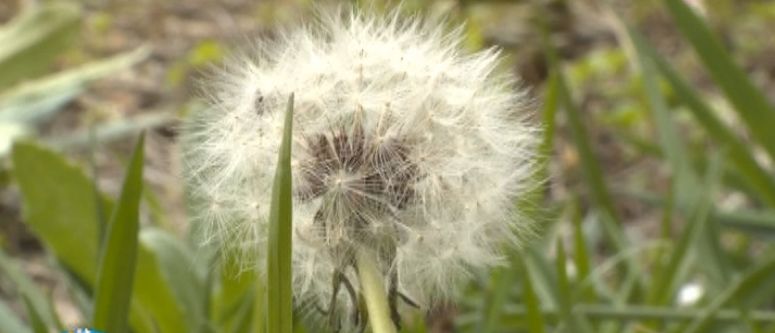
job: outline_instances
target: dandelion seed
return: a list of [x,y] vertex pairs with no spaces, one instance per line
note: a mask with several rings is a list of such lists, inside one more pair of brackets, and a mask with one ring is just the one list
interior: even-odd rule
[[461,51],[461,29],[446,34],[441,23],[412,18],[401,19],[397,12],[386,16],[340,11],[321,15],[314,24],[285,31],[276,40],[261,40],[251,54],[235,57],[206,84],[204,91],[211,99],[211,108],[192,115],[184,131],[184,163],[193,201],[203,209],[197,220],[205,226],[205,238],[220,243],[226,250],[239,255],[243,266],[264,268],[269,204],[287,97],[295,92],[295,103],[292,157],[294,201],[293,230],[293,280],[295,299],[330,318],[331,324],[345,327],[359,320],[357,299],[362,290],[353,266],[356,254],[363,248],[374,252],[396,320],[398,303],[423,307],[452,296],[473,270],[499,264],[503,243],[516,242],[530,227],[514,208],[514,202],[530,185],[536,130],[525,123],[529,101],[511,76],[496,70],[498,51],[491,49],[470,55]]

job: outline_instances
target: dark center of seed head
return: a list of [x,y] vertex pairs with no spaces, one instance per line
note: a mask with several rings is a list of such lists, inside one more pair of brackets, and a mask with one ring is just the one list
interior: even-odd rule
[[[340,128],[327,133],[314,134],[306,139],[307,158],[301,162],[300,184],[296,191],[297,198],[306,201],[322,197],[324,202],[315,217],[316,223],[345,223],[348,229],[363,229],[378,220],[391,219],[395,212],[408,206],[414,197],[414,186],[418,177],[417,167],[409,158],[410,149],[406,142],[399,139],[372,140],[365,136],[363,126],[355,125],[350,129]],[[329,221],[333,219],[340,221]]]

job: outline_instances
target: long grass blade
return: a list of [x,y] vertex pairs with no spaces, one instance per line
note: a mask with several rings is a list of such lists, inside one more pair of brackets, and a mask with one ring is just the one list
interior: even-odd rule
[[[571,218],[573,226],[574,260],[578,273],[575,281],[583,281],[590,277],[591,267],[592,263],[590,257],[588,246],[586,242],[586,238],[583,233],[582,222],[582,218],[578,203],[575,201],[572,205],[572,216]],[[596,297],[593,287],[578,287],[574,293],[581,300],[591,303],[595,301]]]
[[775,124],[775,111],[761,91],[757,89],[742,69],[734,63],[733,59],[699,16],[682,0],[665,0],[668,9],[681,33],[687,38],[711,75],[724,92],[750,130],[751,134],[764,148],[771,158],[775,159],[775,133],[772,129],[772,124]]
[[71,41],[77,34],[81,12],[78,6],[64,2],[57,3],[47,3],[40,6],[31,6],[9,23],[0,27],[0,74],[0,90],[9,85],[45,73],[49,68],[49,64],[63,51],[72,46]]
[[37,287],[34,283],[22,270],[18,262],[9,257],[0,249],[0,272],[4,278],[14,286],[24,299],[26,308],[28,312],[33,312],[49,327],[56,327],[58,323],[56,315],[52,309],[49,299],[44,295],[42,290]]
[[32,303],[27,296],[23,296],[23,300],[28,317],[28,319],[32,327],[33,333],[47,333],[48,329],[41,315],[35,308]]
[[574,311],[574,299],[570,290],[571,286],[568,278],[566,266],[567,262],[566,253],[562,241],[557,241],[557,252],[556,265],[559,296],[560,313],[566,326],[566,332],[581,333],[591,333],[593,331],[589,324],[585,319],[578,316]]
[[294,98],[292,94],[289,98],[285,118],[284,132],[280,149],[274,182],[270,212],[270,218],[268,248],[268,273],[267,294],[268,298],[267,311],[267,321],[268,333],[292,333],[292,327],[292,296],[291,283],[292,275],[291,268],[292,240],[291,236],[292,224],[292,177],[290,165],[292,137],[292,127]]
[[523,301],[526,307],[526,311],[528,331],[531,333],[546,333],[544,318],[540,306],[540,302],[533,287],[533,284],[526,265],[523,258],[515,258],[516,265],[518,265],[522,280],[523,292]]
[[654,48],[638,31],[630,29],[629,34],[642,57],[649,57],[657,69],[669,83],[679,100],[684,103],[695,118],[706,130],[710,138],[724,145],[728,152],[730,162],[739,172],[748,187],[752,189],[759,195],[761,200],[771,206],[775,206],[775,178],[763,168],[754,158],[751,153],[750,145],[745,144],[737,135],[716,116],[716,112],[707,105],[677,72]]
[[669,164],[672,171],[673,189],[675,197],[679,205],[686,204],[698,196],[700,189],[698,176],[694,172],[691,167],[687,150],[683,141],[678,134],[678,130],[672,118],[663,95],[659,89],[655,66],[651,58],[647,56],[647,51],[641,38],[632,28],[626,27],[629,37],[635,47],[635,58],[640,67],[640,75],[643,86],[650,108],[651,113],[656,125],[657,135],[661,149]]
[[[618,251],[625,251],[629,246],[629,241],[622,230],[613,200],[602,175],[602,170],[593,152],[586,128],[582,122],[580,113],[571,99],[570,92],[562,74],[558,75],[558,91],[561,103],[566,113],[571,130],[571,135],[580,154],[584,178],[591,192],[591,198],[597,209],[602,226],[613,246]],[[638,264],[631,258],[627,258],[625,263],[628,274],[637,276],[640,281],[642,277]]]
[[712,204],[708,193],[704,193],[703,196],[696,201],[689,210],[689,221],[679,239],[675,242],[676,246],[672,252],[667,265],[663,269],[660,275],[655,278],[655,282],[651,290],[649,297],[649,301],[653,304],[668,304],[671,298],[675,293],[679,284],[686,276],[692,261],[693,246],[698,245],[705,232],[706,225],[712,208]]
[[716,114],[690,87],[678,74],[666,60],[654,52],[650,52],[658,68],[675,92],[695,118],[706,130],[712,139],[724,145],[729,156],[729,161],[739,172],[748,187],[755,191],[760,200],[775,208],[775,177],[767,171],[756,161],[751,153],[750,145],[745,144],[729,127],[723,124]]
[[144,136],[142,134],[137,142],[128,167],[119,199],[110,219],[103,246],[98,270],[94,308],[93,327],[107,332],[118,333],[128,332],[128,322],[138,249],[139,215],[139,204],[143,186]]
[[[733,301],[745,301],[752,298],[754,299],[768,296],[772,296],[772,288],[763,289],[762,286],[767,285],[771,286],[775,280],[775,257],[770,256],[767,260],[759,264],[752,270],[731,284],[727,289],[717,296],[709,306],[703,310],[701,315],[693,321],[691,325],[682,332],[687,333],[695,333],[702,332],[714,323],[716,317],[722,310],[724,306]],[[762,292],[768,289],[769,293]]]

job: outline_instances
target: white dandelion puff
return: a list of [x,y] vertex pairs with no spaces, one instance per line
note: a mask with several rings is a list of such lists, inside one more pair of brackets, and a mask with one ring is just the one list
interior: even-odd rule
[[[498,264],[504,243],[516,242],[530,225],[515,209],[515,200],[535,183],[531,182],[536,132],[527,122],[529,100],[512,76],[497,70],[498,52],[495,48],[468,55],[461,49],[461,28],[447,34],[441,23],[401,17],[396,12],[385,16],[339,11],[321,15],[315,23],[283,31],[276,39],[259,41],[256,48],[227,62],[203,88],[211,103],[209,108],[192,115],[183,130],[183,159],[191,196],[199,214],[196,219],[205,226],[204,236],[239,256],[242,265],[264,269],[270,197],[288,95],[295,94],[292,158],[294,199],[292,264],[295,299],[325,311],[332,305],[346,314],[356,310],[352,295],[360,289],[353,265],[354,253],[366,247],[375,253],[394,307],[396,300],[426,306],[450,296],[473,270]],[[341,293],[332,297],[333,281],[342,281]]]

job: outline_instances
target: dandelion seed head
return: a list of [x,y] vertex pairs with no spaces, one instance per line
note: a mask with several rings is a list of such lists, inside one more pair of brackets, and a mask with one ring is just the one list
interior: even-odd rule
[[[357,287],[356,273],[352,268],[353,252],[362,247],[377,251],[380,268],[385,272],[398,272],[397,289],[423,306],[450,296],[473,270],[499,264],[504,243],[515,242],[529,230],[529,223],[515,209],[515,200],[531,187],[536,129],[527,124],[529,99],[511,75],[497,70],[498,51],[493,48],[470,55],[461,49],[461,29],[446,32],[442,23],[414,18],[400,18],[397,12],[383,16],[353,11],[321,12],[316,22],[285,30],[275,39],[258,41],[256,47],[226,62],[202,88],[210,101],[210,107],[191,116],[184,128],[184,165],[191,198],[199,213],[196,218],[204,227],[205,239],[222,245],[227,252],[238,255],[243,266],[264,269],[271,192],[288,96],[295,93],[294,126],[292,149],[293,193],[293,284],[296,299],[327,305],[331,297],[332,272],[339,270]],[[353,306],[345,293],[339,294],[341,308],[348,310]]]

